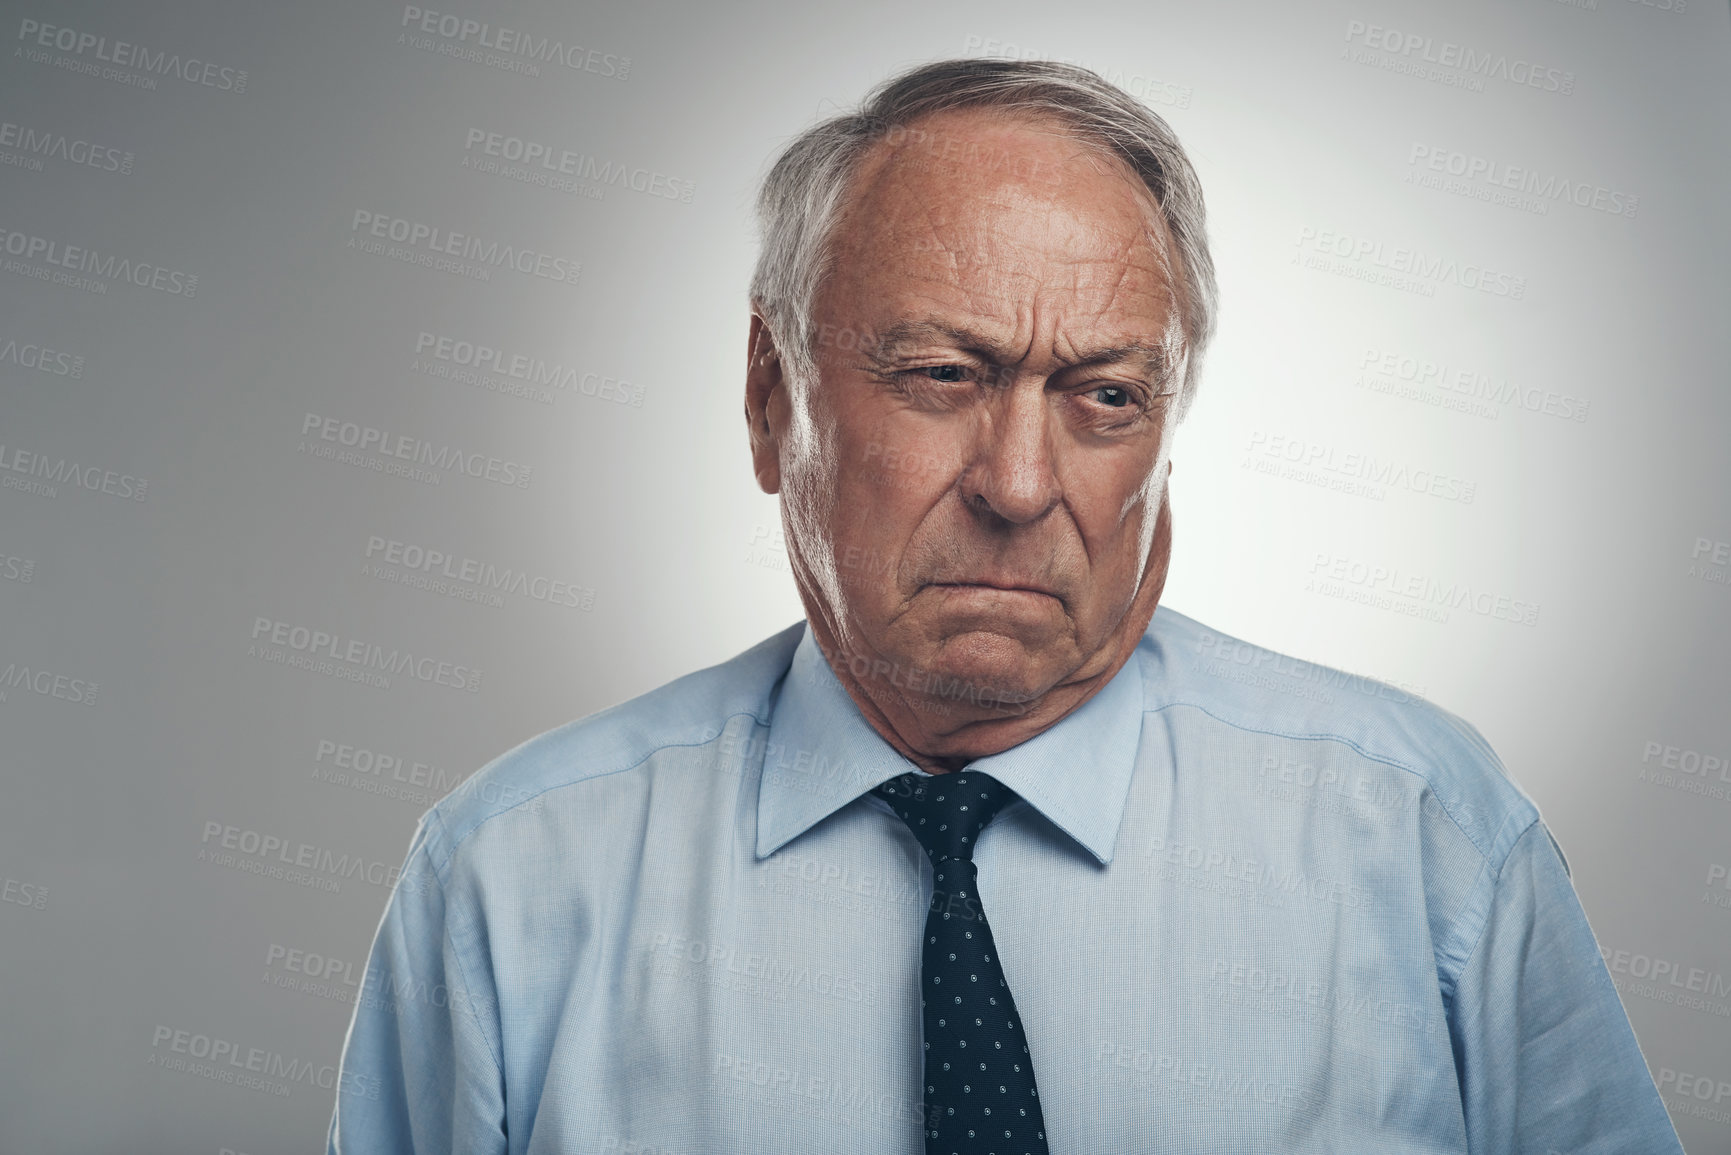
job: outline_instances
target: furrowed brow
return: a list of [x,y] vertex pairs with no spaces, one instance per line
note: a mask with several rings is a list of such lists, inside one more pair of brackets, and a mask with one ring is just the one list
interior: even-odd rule
[[910,347],[933,343],[953,346],[981,356],[995,363],[1002,364],[1015,360],[1014,351],[972,330],[943,322],[906,320],[895,323],[878,333],[872,348],[881,357],[892,357],[905,353]]
[[1169,379],[1171,372],[1171,360],[1167,350],[1163,346],[1139,342],[1132,342],[1106,348],[1088,354],[1073,363],[1074,366],[1103,366],[1128,364],[1148,376],[1152,382],[1164,385]]
[[[996,364],[1005,365],[1019,360],[1016,351],[985,336],[961,326],[930,320],[909,320],[895,323],[880,332],[871,348],[880,358],[893,358],[920,344],[939,343],[953,346],[981,356]],[[1126,364],[1145,374],[1155,383],[1166,384],[1171,374],[1171,357],[1163,345],[1141,342],[1129,342],[1089,352],[1065,365],[1069,368]]]

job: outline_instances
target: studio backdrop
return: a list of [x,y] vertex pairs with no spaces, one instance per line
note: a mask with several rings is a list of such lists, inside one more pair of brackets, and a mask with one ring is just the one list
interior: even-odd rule
[[1196,678],[1268,679],[1321,700],[1417,693],[1482,730],[1554,831],[1665,1103],[1691,1155],[1731,1148],[1731,292],[1731,17],[1723,0],[1353,0],[663,3],[131,3],[6,0],[0,75],[0,1152],[283,1155],[321,1149],[367,950],[419,816],[493,757],[533,735],[730,656],[800,617],[775,504],[753,482],[741,410],[755,183],[790,136],[908,64],[952,55],[1052,59],[1093,67],[1171,121],[1201,172],[1222,292],[1221,327],[1173,457],[1174,561],[1164,603],[1266,649],[1220,643],[1183,656]]

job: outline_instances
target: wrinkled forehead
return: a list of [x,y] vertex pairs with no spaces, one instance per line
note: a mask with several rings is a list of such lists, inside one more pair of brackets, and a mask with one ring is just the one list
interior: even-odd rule
[[1048,291],[1138,298],[1161,329],[1170,316],[1175,282],[1170,236],[1154,196],[1126,161],[1053,116],[973,109],[935,114],[885,133],[860,160],[841,200],[828,242],[830,280],[839,292],[882,291],[888,286],[943,280],[972,296],[989,283],[1000,291],[1015,292],[1011,282],[1036,282]]

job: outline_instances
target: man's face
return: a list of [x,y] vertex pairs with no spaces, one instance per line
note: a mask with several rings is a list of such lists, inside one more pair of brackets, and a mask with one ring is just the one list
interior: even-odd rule
[[1184,350],[1163,226],[1151,198],[1131,171],[1048,124],[965,111],[929,117],[901,140],[878,144],[851,184],[831,240],[833,263],[815,302],[817,380],[768,404],[775,460],[758,455],[759,480],[782,493],[788,544],[803,596],[845,653],[891,662],[905,680],[915,671],[992,689],[1005,701],[1025,700],[1118,664],[1145,627],[1163,581],[1169,536],[1155,533],[1165,500],[1170,406],[1181,377]]

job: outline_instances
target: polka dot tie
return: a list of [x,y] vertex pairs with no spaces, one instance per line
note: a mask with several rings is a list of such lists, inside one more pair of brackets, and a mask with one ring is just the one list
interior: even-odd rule
[[1048,1155],[1030,1052],[978,894],[974,847],[980,831],[1017,795],[1007,787],[979,771],[962,771],[931,778],[907,773],[876,788],[904,820],[927,852],[934,868],[934,891],[924,930],[921,979],[924,1032],[926,1155]]

